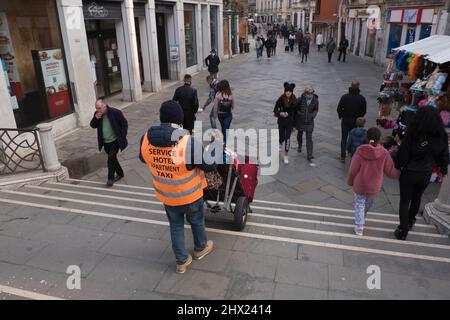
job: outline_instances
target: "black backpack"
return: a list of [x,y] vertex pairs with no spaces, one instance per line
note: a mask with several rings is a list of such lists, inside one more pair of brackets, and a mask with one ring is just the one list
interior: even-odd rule
[[224,98],[220,101],[219,106],[219,112],[227,113],[231,112],[232,104],[232,100],[231,100],[227,98]]

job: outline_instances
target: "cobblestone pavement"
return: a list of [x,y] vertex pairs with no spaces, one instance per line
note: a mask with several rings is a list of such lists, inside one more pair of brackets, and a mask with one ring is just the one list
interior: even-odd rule
[[[281,40],[276,57],[257,61],[253,51],[222,62],[219,77],[230,81],[237,103],[231,128],[276,128],[276,120],[272,113],[274,102],[282,92],[284,80],[296,83],[295,93],[299,94],[306,85],[312,85],[319,96],[320,106],[313,138],[316,168],[308,165],[305,154],[296,152],[296,140],[293,134],[289,165],[280,164],[278,174],[261,177],[247,226],[242,232],[233,232],[222,216],[208,217],[209,237],[215,241],[216,249],[209,257],[194,263],[185,275],[176,275],[167,222],[163,210],[152,194],[148,169],[137,160],[139,139],[149,126],[157,123],[160,103],[172,97],[175,85],[123,110],[129,122],[129,147],[119,156],[127,177],[112,189],[105,189],[103,185],[106,179],[105,156],[96,149],[96,132],[89,128],[83,128],[58,141],[58,153],[62,162],[71,166],[72,177],[83,179],[25,187],[15,191],[0,190],[0,285],[12,287],[62,298],[103,299],[305,299],[371,299],[450,298],[450,241],[420,219],[406,242],[397,242],[391,234],[397,224],[398,182],[387,179],[369,217],[364,238],[352,234],[352,192],[345,182],[348,165],[339,163],[340,124],[337,119],[336,104],[353,79],[359,80],[368,104],[367,125],[374,125],[378,107],[376,100],[383,69],[351,55],[346,63],[338,63],[335,56],[329,65],[324,51],[319,53],[313,47],[307,63],[301,64],[297,53],[285,53]],[[68,290],[66,268],[73,263],[81,267],[81,290]],[[367,286],[367,268],[372,265],[380,266],[382,288],[370,290]],[[194,75],[194,87],[198,88],[201,105],[207,97],[206,72]],[[430,185],[424,197],[424,203],[435,199],[438,191],[438,185]],[[198,116],[205,128],[209,127],[209,108]],[[192,236],[187,232],[187,246],[192,249]],[[1,294],[0,298],[6,299],[18,297]]]

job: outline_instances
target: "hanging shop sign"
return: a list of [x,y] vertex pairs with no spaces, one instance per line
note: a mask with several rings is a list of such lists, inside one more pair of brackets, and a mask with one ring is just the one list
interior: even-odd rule
[[170,60],[173,61],[178,61],[179,59],[179,45],[177,44],[171,44],[169,48],[170,56]]
[[108,11],[104,6],[98,5],[94,2],[90,3],[92,4],[89,4],[87,10],[90,16],[93,17],[99,18],[103,18],[108,16]]
[[15,53],[12,43],[11,36],[8,25],[7,17],[4,12],[0,12],[0,57],[6,65],[7,79],[9,81],[11,89],[9,94],[12,96],[21,97],[23,94],[20,81]]
[[121,2],[101,2],[83,1],[83,15],[85,20],[96,20],[113,19],[122,20],[122,15]]
[[41,90],[45,93],[46,100],[48,108],[49,117],[57,117],[70,112],[70,100],[62,52],[60,48],[51,48],[53,49],[37,50],[33,50],[32,53],[36,70],[40,83]]

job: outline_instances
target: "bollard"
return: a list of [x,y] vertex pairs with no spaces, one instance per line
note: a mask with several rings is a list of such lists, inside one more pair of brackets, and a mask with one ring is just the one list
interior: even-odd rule
[[44,163],[45,167],[47,171],[56,171],[60,169],[61,165],[58,159],[55,143],[52,134],[52,125],[48,123],[42,123],[37,125],[39,136],[41,150]]

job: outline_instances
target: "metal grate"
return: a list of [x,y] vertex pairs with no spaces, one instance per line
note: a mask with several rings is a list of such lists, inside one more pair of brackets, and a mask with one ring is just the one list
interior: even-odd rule
[[42,169],[44,171],[46,171],[42,156],[41,148],[38,137],[38,129],[12,129],[0,128],[0,176],[5,175]]

